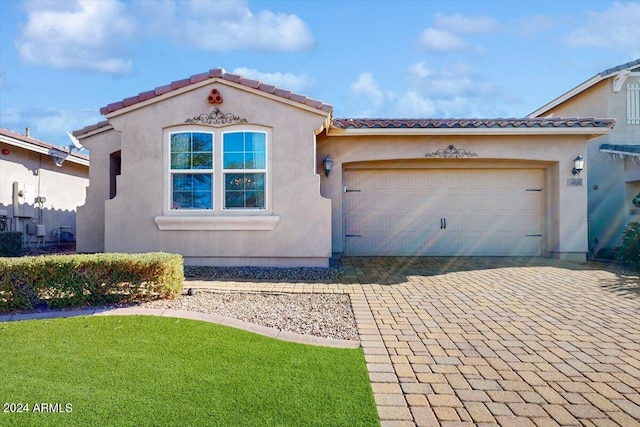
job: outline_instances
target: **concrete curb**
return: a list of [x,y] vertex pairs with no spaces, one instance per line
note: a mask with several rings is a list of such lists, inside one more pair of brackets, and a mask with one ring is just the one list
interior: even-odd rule
[[356,341],[325,338],[289,332],[252,323],[213,314],[182,310],[137,308],[132,306],[122,308],[105,308],[64,311],[53,311],[30,313],[9,314],[0,316],[0,322],[74,317],[83,316],[142,315],[190,319],[219,324],[250,332],[284,341],[310,345],[338,348],[353,349],[360,347],[360,341]]

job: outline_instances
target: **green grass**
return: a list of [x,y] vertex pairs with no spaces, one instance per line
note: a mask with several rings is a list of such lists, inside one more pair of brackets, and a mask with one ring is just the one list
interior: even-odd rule
[[[289,343],[210,323],[189,320],[143,316],[107,316],[0,323],[0,426],[307,426],[366,426],[379,425],[362,350],[337,349]],[[47,413],[34,411],[34,404],[71,404],[71,412]],[[5,413],[7,403],[29,404],[29,413]]]

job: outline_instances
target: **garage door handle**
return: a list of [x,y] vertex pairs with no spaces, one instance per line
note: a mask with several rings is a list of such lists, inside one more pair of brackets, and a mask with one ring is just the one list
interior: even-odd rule
[[446,218],[441,218],[441,229],[446,229],[447,225],[446,222]]
[[446,218],[443,219],[444,225],[444,229],[448,228],[447,227],[447,225]]

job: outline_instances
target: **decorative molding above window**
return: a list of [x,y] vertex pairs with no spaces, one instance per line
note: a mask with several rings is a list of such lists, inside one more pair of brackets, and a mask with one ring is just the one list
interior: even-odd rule
[[453,145],[449,145],[448,147],[443,149],[439,149],[431,153],[427,153],[424,157],[453,158],[461,158],[478,157],[478,154],[469,152],[464,149],[458,149]]
[[198,116],[185,120],[185,124],[193,124],[216,125],[222,125],[237,124],[248,123],[247,119],[241,118],[231,113],[224,113],[220,110],[218,108],[214,108],[210,113],[203,113]]

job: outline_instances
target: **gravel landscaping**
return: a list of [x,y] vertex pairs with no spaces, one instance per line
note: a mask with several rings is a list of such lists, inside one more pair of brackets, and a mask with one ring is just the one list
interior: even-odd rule
[[288,294],[198,291],[192,296],[185,294],[175,300],[162,300],[144,303],[138,306],[145,308],[187,310],[219,315],[274,328],[284,331],[327,338],[350,340],[358,340],[358,333],[349,297],[344,294]]

